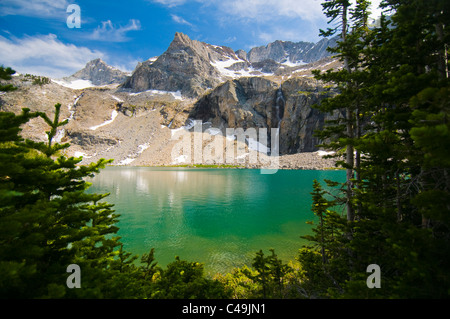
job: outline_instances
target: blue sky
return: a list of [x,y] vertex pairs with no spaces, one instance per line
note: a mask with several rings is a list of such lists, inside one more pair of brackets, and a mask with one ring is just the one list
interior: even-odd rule
[[[170,44],[176,32],[183,32],[193,39],[217,45],[226,45],[235,50],[242,49],[246,51],[255,46],[265,45],[276,40],[303,41],[318,42],[319,28],[326,28],[326,18],[322,13],[321,0],[121,0],[0,0],[0,64],[10,66],[20,73],[30,73],[58,78],[70,75],[80,69],[90,60],[100,57],[109,64],[126,71],[132,71],[138,62],[162,54]],[[67,7],[71,4],[77,4],[80,9],[81,21],[80,28],[68,28],[67,19],[73,11],[67,12]]]

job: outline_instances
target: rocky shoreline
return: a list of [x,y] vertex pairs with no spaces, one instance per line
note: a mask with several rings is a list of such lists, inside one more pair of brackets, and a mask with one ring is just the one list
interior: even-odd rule
[[280,156],[280,169],[292,169],[315,170],[340,169],[336,165],[337,160],[334,158],[325,158],[325,156],[321,155],[321,151],[316,152],[308,152],[288,155],[284,155]]
[[[341,169],[336,166],[337,158],[325,158],[321,150],[316,152],[307,152],[295,154],[283,155],[279,156],[277,160],[273,160],[272,163],[276,162],[273,167],[280,170],[336,170]],[[159,162],[158,164],[137,162],[124,165],[111,165],[114,166],[129,166],[134,167],[138,166],[149,167],[174,167],[197,168],[218,168],[255,169],[259,169],[266,168],[266,166],[260,163],[256,164],[250,164],[246,163],[240,164],[222,164],[218,163],[210,164],[186,164],[182,163],[176,164],[169,162],[163,163]]]

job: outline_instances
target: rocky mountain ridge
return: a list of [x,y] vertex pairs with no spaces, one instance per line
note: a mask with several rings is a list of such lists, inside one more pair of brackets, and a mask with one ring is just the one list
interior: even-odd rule
[[[68,124],[58,132],[58,141],[71,143],[67,156],[83,156],[83,164],[103,158],[114,158],[114,165],[170,165],[189,164],[173,154],[173,149],[180,142],[172,137],[178,132],[185,132],[193,138],[199,134],[192,126],[193,120],[202,120],[203,147],[210,146],[207,141],[219,137],[226,143],[225,128],[279,128],[280,168],[318,168],[331,167],[332,163],[320,157],[315,145],[319,142],[313,135],[313,131],[322,127],[325,120],[339,115],[321,114],[311,106],[334,91],[311,78],[311,69],[340,68],[340,62],[330,57],[306,64],[292,65],[282,64],[283,60],[268,59],[258,62],[250,62],[245,52],[193,40],[178,32],[167,51],[160,56],[140,63],[129,77],[114,71],[99,59],[92,61],[83,69],[73,75],[69,80],[96,82],[97,86],[78,88],[56,81],[41,85],[35,85],[23,76],[15,76],[11,82],[20,89],[0,95],[0,110],[18,112],[24,107],[52,114],[54,104],[60,102],[63,106],[61,116],[69,120]],[[24,128],[24,136],[42,141],[46,139],[44,122],[36,118]],[[255,151],[248,141],[236,141],[234,145],[241,143],[245,153],[240,155],[239,166],[258,167],[257,163],[250,163],[249,159]],[[221,165],[220,159],[214,159],[210,164]],[[281,42],[272,45],[289,45]],[[104,70],[112,71],[103,75]],[[293,54],[289,51],[284,56]],[[307,164],[303,159],[308,157]]]
[[334,47],[336,44],[337,38],[335,37],[330,39],[323,39],[316,43],[306,42],[300,41],[302,42],[282,41],[278,40],[265,46],[256,47],[251,49],[247,55],[248,61],[252,63],[265,61],[268,60],[272,60],[278,63],[291,65],[311,63],[330,56],[330,54],[327,50],[328,47]]
[[330,39],[323,39],[317,43],[282,41],[278,40],[267,45],[253,48],[248,53],[243,50],[234,51],[229,47],[210,44],[190,39],[187,35],[177,32],[167,50],[160,56],[154,57],[142,62],[139,62],[132,74],[128,74],[108,65],[99,58],[88,62],[85,67],[72,75],[63,79],[58,83],[69,86],[76,81],[83,81],[84,86],[78,87],[72,85],[72,88],[82,88],[90,86],[118,85],[122,88],[136,93],[151,90],[178,92],[187,97],[196,98],[225,81],[246,76],[273,76],[288,75],[297,70],[301,70],[304,66],[330,57],[330,53],[325,49],[336,44],[336,38]]
[[242,50],[234,52],[230,47],[213,45],[195,40],[191,40],[186,34],[176,33],[172,42],[167,50],[154,61],[145,61],[138,66],[130,77],[120,86],[135,92],[150,90],[179,91],[190,98],[197,98],[205,92],[215,87],[226,80],[247,76],[268,76],[276,74],[288,73],[296,70],[309,62],[313,62],[329,57],[330,53],[326,51],[326,47],[335,45],[336,39],[324,39],[317,43],[301,42],[297,43],[281,41],[276,41],[264,47],[259,47],[251,49],[248,54]]

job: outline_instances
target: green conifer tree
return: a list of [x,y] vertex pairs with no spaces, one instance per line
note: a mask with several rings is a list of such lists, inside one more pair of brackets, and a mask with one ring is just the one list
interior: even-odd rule
[[[12,78],[11,76],[16,73],[14,70],[9,67],[5,68],[4,66],[0,66],[0,80],[11,80]],[[17,87],[15,87],[11,84],[4,84],[0,83],[0,92],[6,92],[13,91],[17,89]]]
[[[449,244],[448,211],[448,156],[448,78],[446,70],[448,66],[445,48],[449,40],[449,3],[440,1],[413,1],[389,0],[382,4],[386,11],[394,13],[388,19],[383,17],[379,27],[366,31],[360,27],[347,36],[347,46],[338,47],[339,52],[349,52],[349,67],[356,66],[348,78],[346,74],[339,78],[336,74],[320,75],[321,79],[337,82],[340,95],[324,104],[330,110],[347,107],[350,102],[362,118],[363,126],[358,126],[358,116],[354,122],[355,134],[351,144],[364,155],[355,161],[356,186],[351,195],[352,202],[357,209],[353,223],[352,237],[346,247],[352,252],[347,257],[351,266],[347,270],[349,280],[337,282],[342,289],[334,296],[357,297],[439,297],[448,296],[449,282],[446,275],[441,272],[449,266],[448,249]],[[367,276],[366,267],[374,262],[382,268],[383,289],[368,289],[365,282]],[[353,39],[352,34],[359,35]]]
[[[1,172],[0,179],[0,234],[0,270],[3,274],[0,287],[2,297],[13,297],[33,298],[70,296],[84,294],[90,297],[102,297],[102,285],[97,276],[104,269],[108,269],[110,261],[116,253],[115,248],[119,245],[117,236],[113,235],[119,230],[114,225],[118,217],[107,203],[99,202],[108,195],[89,194],[85,192],[89,185],[85,178],[99,172],[108,162],[103,159],[87,166],[78,165],[82,158],[67,158],[58,154],[69,145],[54,143],[56,132],[66,121],[59,122],[60,105],[56,104],[54,120],[50,121],[47,115],[38,112],[32,113],[25,109],[21,115],[0,111],[1,150],[0,161]],[[38,142],[22,139],[19,134],[21,130],[20,126],[33,117],[42,117],[50,127],[47,142]],[[67,268],[71,264],[77,264],[81,267],[84,290],[70,289],[66,286]]]

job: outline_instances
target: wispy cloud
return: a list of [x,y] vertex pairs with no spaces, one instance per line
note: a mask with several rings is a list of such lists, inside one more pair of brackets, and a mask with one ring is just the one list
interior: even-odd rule
[[171,14],[172,20],[177,23],[180,24],[186,25],[192,27],[193,27],[193,24],[189,22],[183,18],[177,15],[173,14]]
[[[302,20],[311,22],[325,19],[322,9],[322,0],[248,0],[244,1],[240,0],[194,0],[200,2],[213,4],[219,8],[221,13],[226,13],[227,15],[239,18],[265,22],[284,17],[291,18],[299,18]],[[381,11],[378,7],[382,0],[372,0],[371,10],[374,16],[379,16]],[[350,0],[353,5],[356,3],[356,0]]]
[[102,21],[101,25],[90,34],[86,37],[92,40],[102,41],[109,42],[125,42],[130,40],[130,38],[126,36],[129,31],[135,31],[141,29],[141,25],[140,21],[132,18],[126,26],[122,26],[116,27],[110,20]]
[[[246,0],[193,0],[194,2],[201,3],[206,7],[214,7],[216,12],[237,18],[248,19],[259,21],[269,21],[276,17],[297,17],[307,21],[323,18],[321,2],[323,2],[319,0]],[[188,2],[185,0],[151,0],[151,1],[165,5],[168,7],[177,7]]]
[[37,74],[47,76],[54,78],[59,78],[73,74],[84,66],[89,61],[96,58],[100,58],[105,59],[106,54],[96,50],[92,50],[85,47],[79,47],[72,44],[66,44],[58,40],[57,36],[52,34],[37,36],[26,36],[22,38],[14,38],[8,39],[0,35],[0,60],[6,66],[10,66],[18,72],[23,73]]
[[42,17],[60,19],[66,19],[66,9],[69,4],[67,0],[0,0],[0,16],[15,15],[27,16],[32,17]]
[[152,0],[152,2],[159,3],[165,5],[169,7],[174,7],[186,3],[186,0]]
[[[202,14],[207,13],[211,19],[215,19],[221,28],[226,29],[231,25],[241,25],[246,31],[253,30],[255,35],[254,41],[260,43],[273,41],[278,39],[297,41],[301,39],[309,39],[313,42],[318,36],[319,25],[326,24],[326,18],[322,11],[321,0],[238,0],[191,0],[200,5],[199,9]],[[170,8],[181,7],[188,1],[180,0],[151,0],[164,5]],[[316,27],[315,33],[311,34],[310,28],[305,27],[306,25]],[[229,43],[236,41],[230,37],[226,42]],[[180,24],[180,20],[175,19],[172,13],[172,19]]]
[[248,19],[259,22],[266,22],[284,17],[293,18],[300,18],[303,20],[312,21],[323,17],[320,1],[314,0],[304,0],[300,1],[296,0],[248,0],[244,1],[238,0],[226,0],[224,1],[212,0],[220,9],[220,11],[230,16],[241,19]]
[[235,36],[231,36],[227,38],[223,41],[226,43],[231,43],[236,41],[237,39],[237,37]]
[[277,40],[291,41],[295,42],[300,41],[307,41],[314,42],[319,39],[319,28],[313,21],[308,24],[314,27],[309,28],[305,28],[302,22],[293,21],[288,25],[279,24],[281,25],[270,25],[262,30],[258,29],[254,31],[255,40],[261,44],[265,44],[273,42]]

